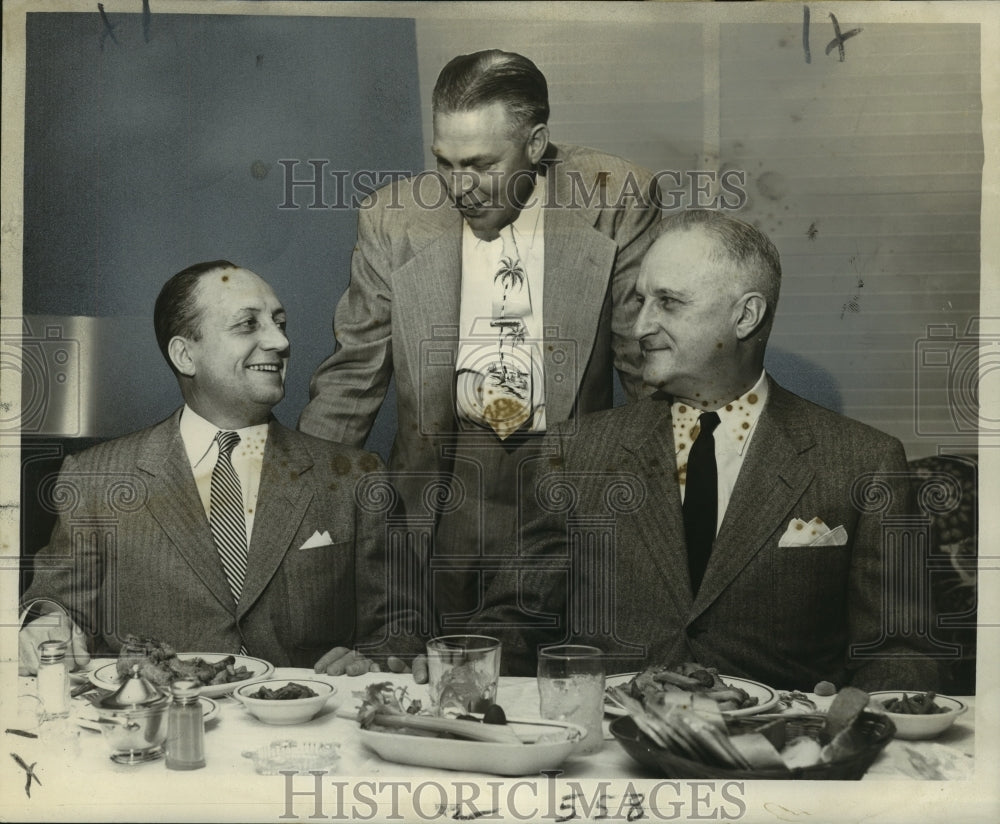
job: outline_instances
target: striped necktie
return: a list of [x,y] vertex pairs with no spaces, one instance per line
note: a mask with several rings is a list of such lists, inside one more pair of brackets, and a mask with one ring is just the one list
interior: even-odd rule
[[240,481],[231,463],[231,454],[241,437],[235,432],[219,431],[216,436],[219,452],[216,464],[212,474],[210,492],[210,527],[235,603],[239,602],[247,567],[247,553],[246,525]]

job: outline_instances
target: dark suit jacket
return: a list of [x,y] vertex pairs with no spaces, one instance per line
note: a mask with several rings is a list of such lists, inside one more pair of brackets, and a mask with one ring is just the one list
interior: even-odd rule
[[[589,637],[603,648],[635,657],[610,663],[620,671],[657,663],[696,661],[730,675],[754,678],[780,688],[811,689],[820,680],[872,688],[935,688],[937,667],[921,654],[920,639],[895,637],[891,627],[911,621],[919,608],[908,595],[884,596],[883,516],[914,511],[902,445],[886,434],[821,408],[784,390],[771,381],[769,399],[761,415],[717,537],[701,588],[693,598],[689,581],[669,400],[658,396],[581,419],[579,433],[556,444],[559,456],[553,463],[569,486],[540,488],[540,497],[567,511],[577,547],[582,519],[614,515],[611,552],[568,566],[566,517],[541,511],[527,524],[523,556],[495,578],[485,610],[473,621],[480,630],[504,633],[505,657],[515,670],[533,671],[536,644],[564,636]],[[832,528],[843,524],[848,536],[844,546],[779,548],[779,540],[793,518],[811,519],[817,515]],[[590,588],[582,609],[565,593]],[[539,614],[557,614],[559,626],[544,628]],[[866,479],[878,482],[862,493]]]
[[[454,432],[454,388],[460,302],[463,219],[446,197],[438,176],[426,173],[376,191],[359,211],[358,241],[352,259],[350,286],[337,305],[334,321],[336,350],[313,375],[310,400],[298,423],[302,432],[362,447],[384,399],[391,377],[395,376],[398,428],[389,462],[410,511],[421,511],[424,478],[410,478],[405,474],[450,472],[450,461],[441,455],[441,436]],[[612,366],[619,369],[630,400],[642,394],[638,346],[630,334],[635,307],[632,297],[641,258],[648,245],[646,230],[660,218],[650,194],[652,175],[619,158],[584,148],[551,146],[545,161],[549,192],[545,214],[545,388],[547,421],[552,425],[572,415],[611,407],[613,400]]]
[[[154,427],[107,442],[66,459],[51,496],[60,513],[49,544],[37,556],[34,580],[23,599],[51,598],[67,607],[75,621],[94,637],[97,650],[117,650],[127,633],[160,639],[180,651],[237,652],[244,643],[249,653],[279,665],[310,666],[332,646],[379,640],[387,621],[385,517],[358,507],[354,492],[359,480],[383,467],[378,456],[290,431],[272,419],[269,427],[245,581],[240,603],[234,604],[179,433],[179,411]],[[331,545],[302,549],[302,545],[316,532],[330,531]]]

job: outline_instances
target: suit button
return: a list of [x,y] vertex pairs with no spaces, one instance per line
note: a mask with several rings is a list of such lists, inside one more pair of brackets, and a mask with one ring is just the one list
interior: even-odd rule
[[707,631],[703,625],[699,624],[692,624],[687,629],[686,635],[691,639],[696,639],[705,635]]

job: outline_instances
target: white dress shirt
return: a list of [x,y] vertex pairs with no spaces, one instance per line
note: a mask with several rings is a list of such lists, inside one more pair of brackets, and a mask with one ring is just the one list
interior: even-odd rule
[[207,519],[210,511],[211,478],[219,453],[215,437],[219,431],[236,431],[241,440],[234,448],[230,458],[240,482],[245,512],[247,547],[250,543],[260,482],[264,449],[267,440],[268,424],[255,425],[236,430],[222,430],[193,411],[189,406],[185,406],[182,412],[179,426],[180,432]]
[[[544,375],[541,355],[543,335],[544,237],[544,214],[542,206],[546,198],[546,181],[544,175],[538,175],[533,193],[515,221],[500,231],[500,236],[491,241],[481,240],[475,236],[468,224],[464,222],[462,243],[459,368],[464,364],[481,364],[496,356],[498,331],[489,325],[494,318],[494,278],[506,249],[515,248],[526,275],[527,294],[524,300],[517,299],[511,307],[512,312],[522,318],[526,328],[524,347],[531,357],[533,417],[529,429],[540,431],[545,430]],[[474,401],[460,393],[458,399],[460,416],[484,424],[483,409],[473,407]]]
[[[721,421],[714,433],[714,437],[718,480],[718,506],[716,532],[721,525],[747,450],[768,395],[766,372],[762,372],[757,382],[748,392],[716,411]],[[690,448],[699,431],[698,419],[702,412],[711,410],[698,410],[685,403],[676,402],[672,404],[673,433],[682,503],[685,495],[687,462]]]

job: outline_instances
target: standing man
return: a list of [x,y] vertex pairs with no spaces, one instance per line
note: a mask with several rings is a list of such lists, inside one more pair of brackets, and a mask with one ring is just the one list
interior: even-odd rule
[[[672,215],[660,224],[637,281],[640,308],[633,331],[643,350],[643,379],[660,391],[637,403],[584,417],[572,438],[562,439],[535,496],[541,507],[526,529],[524,569],[506,569],[496,577],[475,628],[501,635],[508,669],[520,675],[535,671],[537,646],[575,634],[611,652],[616,643],[634,659],[613,662],[620,671],[653,665],[695,662],[783,689],[811,690],[821,680],[873,689],[936,689],[936,663],[926,656],[928,617],[915,594],[925,570],[908,564],[906,542],[882,532],[891,517],[915,513],[902,444],[889,435],[815,405],[783,389],[764,371],[764,357],[778,299],[781,271],[777,249],[758,229],[718,212],[695,210]],[[585,539],[567,547],[567,515],[578,523],[606,513],[612,496],[619,502],[609,554],[589,556]],[[550,482],[573,488],[568,512],[543,511]],[[610,477],[621,478],[633,490],[628,500],[607,494]],[[547,629],[533,618],[545,613],[556,616]],[[575,589],[567,599],[566,569]],[[583,561],[568,562],[583,546]]]
[[[193,265],[172,277],[161,290],[153,313],[157,342],[180,387],[185,404],[163,422],[66,458],[52,498],[73,505],[61,512],[49,544],[36,557],[34,580],[23,600],[55,603],[71,620],[70,650],[77,663],[85,663],[88,650],[117,651],[128,634],[158,639],[177,649],[251,654],[279,666],[311,666],[331,674],[368,672],[369,662],[349,649],[357,644],[387,641],[387,626],[407,618],[387,592],[385,519],[358,506],[357,487],[383,466],[377,455],[284,429],[270,412],[283,397],[288,351],[285,311],[271,287],[258,275],[224,260]],[[55,615],[39,617],[19,633],[21,669],[30,673],[37,664],[37,645],[53,631]]]
[[545,77],[530,60],[518,54],[492,50],[455,57],[441,71],[433,93],[433,147],[438,170],[378,190],[362,205],[349,285],[334,314],[335,351],[317,370],[299,428],[316,436],[362,446],[394,376],[399,426],[389,462],[411,518],[437,519],[432,558],[436,612],[470,615],[501,559],[514,551],[522,472],[540,454],[535,438],[553,424],[613,404],[613,369],[617,369],[629,401],[642,395],[638,346],[628,337],[635,310],[634,287],[649,228],[659,219],[652,175],[621,159],[584,148],[550,144],[547,124],[549,109]]

